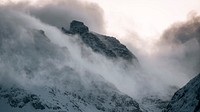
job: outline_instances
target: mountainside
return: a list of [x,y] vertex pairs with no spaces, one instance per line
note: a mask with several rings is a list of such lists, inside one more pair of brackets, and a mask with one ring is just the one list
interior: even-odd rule
[[[29,112],[42,111],[46,112],[53,111],[57,112],[61,111],[66,112],[103,112],[101,111],[110,112],[141,112],[139,105],[133,98],[121,92],[111,83],[104,79],[101,75],[88,70],[82,66],[78,69],[75,62],[82,63],[74,59],[78,55],[72,55],[73,51],[75,52],[76,47],[66,46],[62,47],[52,42],[52,38],[49,38],[45,31],[40,29],[36,29],[26,28],[22,30],[16,29],[11,25],[13,23],[0,23],[1,27],[0,32],[0,94],[0,111],[5,112]],[[80,33],[83,43],[90,47],[92,50],[109,58],[121,58],[125,60],[132,60],[136,58],[129,50],[116,39],[112,37],[103,36],[98,34],[87,32],[89,31],[87,27],[82,25],[80,26],[81,22],[72,21],[70,31],[64,32],[71,35]],[[83,46],[85,45],[80,45],[81,51],[80,57],[85,58],[89,60],[91,54],[88,49]],[[72,41],[79,41],[66,36],[73,44],[77,44]],[[71,43],[63,43],[67,45]]]
[[[124,94],[123,94],[116,90],[111,90],[114,88],[110,88],[106,86],[100,87],[99,86],[94,84],[94,86],[96,86],[93,90],[89,90],[79,89],[72,91],[65,90],[56,88],[57,87],[34,87],[30,89],[23,89],[16,87],[5,88],[1,87],[0,90],[0,103],[1,107],[0,110],[3,112],[16,112],[14,111],[23,112],[29,112],[42,111],[46,112],[53,111],[57,112],[61,111],[66,112],[102,112],[100,111],[110,112],[114,111],[115,112],[131,112],[129,111],[136,112],[141,112],[140,107],[139,109],[139,104],[130,97]],[[109,90],[103,90],[100,88],[106,88]]]
[[168,105],[166,110],[164,111],[167,112],[200,112],[200,74],[194,78],[190,81],[182,88],[175,93]]

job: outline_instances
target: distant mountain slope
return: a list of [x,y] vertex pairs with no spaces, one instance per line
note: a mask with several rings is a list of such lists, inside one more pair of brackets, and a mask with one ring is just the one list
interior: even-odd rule
[[175,93],[167,107],[168,108],[164,111],[167,112],[200,112],[200,74],[194,78],[190,81],[182,88]]

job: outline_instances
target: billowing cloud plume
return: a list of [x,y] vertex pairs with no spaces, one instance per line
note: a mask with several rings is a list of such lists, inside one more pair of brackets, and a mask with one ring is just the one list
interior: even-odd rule
[[104,19],[104,15],[103,11],[97,4],[79,1],[80,0],[55,0],[57,1],[52,0],[48,0],[33,2],[26,0],[20,0],[20,1],[16,3],[10,2],[6,3],[5,6],[8,7],[20,10],[22,10],[29,13],[33,16],[40,19],[41,21],[51,25],[55,26],[59,28],[64,27],[68,29],[69,27],[70,22],[73,20],[77,20],[82,21],[88,26],[89,26],[91,31],[99,32],[100,33],[104,32],[105,26]]
[[166,52],[166,54],[173,56],[180,65],[182,65],[183,69],[185,69],[185,73],[188,73],[189,75],[196,74],[199,72],[200,72],[200,51],[200,16],[193,15],[185,22],[181,22],[173,24],[171,27],[164,32],[159,42],[158,41],[158,46],[160,46],[160,51]]
[[200,41],[200,16],[191,16],[193,17],[189,17],[191,18],[185,22],[181,22],[173,24],[170,28],[165,31],[162,37],[162,41],[167,42],[165,43],[178,44],[183,44],[195,38],[196,39],[199,41]]
[[[200,20],[199,16],[195,15],[193,15],[188,18],[188,20],[183,22],[175,23],[167,29],[163,33],[159,38],[160,39],[155,39],[145,40],[141,39],[137,34],[138,33],[133,31],[129,31],[125,37],[120,40],[127,45],[136,55],[142,67],[144,72],[148,72],[146,74],[146,79],[147,77],[152,80],[150,80],[151,84],[157,85],[161,85],[176,86],[181,87],[196,75],[200,72],[200,52],[199,54],[200,48],[200,42],[199,44],[200,36]],[[154,82],[153,79],[154,79],[158,80]],[[160,87],[154,86],[158,88]]]

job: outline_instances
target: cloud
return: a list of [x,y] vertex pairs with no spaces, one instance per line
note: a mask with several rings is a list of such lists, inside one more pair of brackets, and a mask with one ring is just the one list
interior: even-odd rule
[[59,0],[53,1],[55,0],[49,0],[39,1],[32,3],[31,1],[25,0],[21,0],[17,3],[9,2],[4,6],[20,10],[22,10],[29,13],[33,16],[40,19],[41,21],[51,25],[55,26],[59,28],[64,27],[69,28],[69,25],[72,20],[77,20],[82,21],[88,26],[89,26],[91,31],[99,32],[100,33],[105,32],[105,28],[104,17],[103,9],[100,8],[97,4],[79,1],[80,0]]
[[175,59],[176,59],[179,64],[185,69],[185,73],[187,73],[192,76],[198,74],[200,66],[200,42],[200,16],[194,15],[190,16],[188,20],[184,22],[179,22],[174,24],[164,32],[160,39],[158,43],[158,46],[160,46],[160,51],[162,50],[163,52],[161,53],[167,52],[164,54],[167,54],[171,56]]
[[162,40],[160,40],[165,42],[163,43],[178,44],[183,44],[193,39],[196,39],[199,43],[200,41],[200,16],[194,16],[192,17],[188,20],[185,22],[181,22],[173,24],[170,28],[165,31],[162,36]]
[[[143,71],[145,75],[142,79],[147,79],[147,82],[158,92],[162,92],[158,94],[163,94],[167,95],[170,91],[173,93],[173,87],[181,87],[186,84],[186,83],[200,72],[200,52],[199,54],[200,48],[200,42],[199,44],[200,36],[200,20],[199,16],[198,16],[193,13],[192,16],[189,16],[188,20],[183,22],[175,23],[163,32],[159,39],[152,39],[147,41],[140,38],[137,32],[132,31],[128,31],[126,35],[120,40],[126,44],[129,49],[137,56]],[[165,93],[166,89],[169,89],[169,91]],[[165,90],[162,90],[163,87]]]

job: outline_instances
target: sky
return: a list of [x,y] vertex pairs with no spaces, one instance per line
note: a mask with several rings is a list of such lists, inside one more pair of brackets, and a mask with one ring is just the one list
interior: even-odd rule
[[121,33],[117,33],[117,35],[121,36],[126,35],[127,30],[132,30],[136,32],[140,35],[140,37],[144,39],[151,38],[157,38],[159,34],[160,34],[173,23],[178,21],[182,21],[186,20],[189,13],[200,13],[200,1],[198,0],[85,0],[87,1],[94,2],[98,4],[102,7],[104,11],[107,24],[107,31],[112,34],[116,35],[116,31]]

